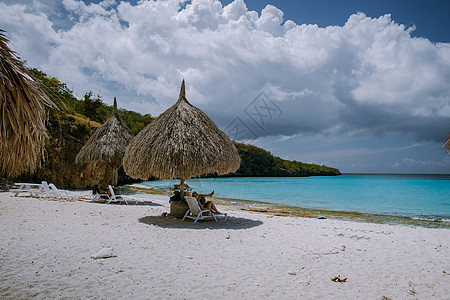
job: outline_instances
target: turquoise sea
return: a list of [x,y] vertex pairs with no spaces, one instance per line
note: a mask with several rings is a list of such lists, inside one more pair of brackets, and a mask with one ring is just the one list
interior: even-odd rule
[[[405,217],[409,218],[445,222],[450,224],[450,175],[347,175],[328,177],[246,177],[206,178],[190,179],[187,183],[192,189],[201,193],[208,193],[215,190],[215,197],[263,202],[307,209],[326,211],[337,211]],[[144,186],[162,189],[170,189],[178,180],[170,181],[152,181],[142,182]]]

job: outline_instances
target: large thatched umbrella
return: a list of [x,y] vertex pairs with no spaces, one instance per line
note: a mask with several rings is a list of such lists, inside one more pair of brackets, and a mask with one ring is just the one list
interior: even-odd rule
[[447,153],[450,153],[450,133],[447,138],[442,147],[442,148],[446,149]]
[[113,114],[101,127],[96,130],[81,149],[76,158],[76,163],[90,163],[105,162],[113,171],[113,185],[117,185],[118,177],[117,172],[121,165],[126,148],[133,138],[133,137],[129,129],[119,116],[117,110],[117,102],[115,97],[114,100]]
[[39,83],[27,70],[22,61],[19,60],[14,52],[7,46],[8,40],[3,33],[4,31],[0,29],[0,175],[4,174],[8,177],[14,177],[19,175],[23,172],[35,172],[43,158],[45,142],[48,137],[46,131],[45,120],[46,122],[45,106],[54,106],[52,102],[41,88]]
[[183,80],[178,101],[141,131],[133,140],[127,148],[123,162],[125,172],[131,177],[146,180],[152,177],[163,179],[181,178],[180,188],[183,194],[184,181],[190,178],[213,172],[221,175],[236,171],[240,165],[240,158],[234,145],[225,133],[218,128],[201,110],[195,107],[188,102],[185,95],[185,84]]

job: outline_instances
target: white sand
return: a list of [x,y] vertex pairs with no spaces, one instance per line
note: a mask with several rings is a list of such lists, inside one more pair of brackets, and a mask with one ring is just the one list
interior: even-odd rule
[[[450,229],[432,229],[326,220],[272,216],[253,212],[235,210],[231,207],[219,207],[229,212],[229,221],[217,223],[213,221],[192,224],[192,219],[184,222],[176,219],[158,217],[168,209],[168,196],[149,196],[158,206],[132,206],[97,204],[81,202],[59,202],[20,197],[12,197],[12,193],[0,193],[0,299],[86,299],[204,299],[208,298],[231,299],[380,299],[384,296],[393,299],[450,299]],[[95,260],[89,257],[106,247],[113,248],[116,257]],[[346,283],[331,282],[330,278],[338,275],[348,278]]]

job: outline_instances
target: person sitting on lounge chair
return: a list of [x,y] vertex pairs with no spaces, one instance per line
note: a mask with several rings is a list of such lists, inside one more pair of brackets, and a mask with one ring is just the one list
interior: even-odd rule
[[206,200],[206,197],[211,197],[214,195],[214,191],[209,194],[198,194],[197,192],[193,192],[192,195],[197,201],[198,202],[201,209],[202,210],[208,210],[212,213],[217,214],[221,214],[217,209],[215,205],[212,201]]
[[95,185],[94,186],[94,194],[96,193],[100,194],[100,197],[106,199],[108,199],[111,195],[110,191],[108,190],[110,189],[103,190],[100,186],[99,184]]

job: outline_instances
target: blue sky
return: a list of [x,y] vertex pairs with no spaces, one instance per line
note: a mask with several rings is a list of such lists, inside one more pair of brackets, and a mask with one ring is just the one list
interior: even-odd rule
[[[450,18],[447,17],[450,10],[450,2],[443,0],[367,0],[343,0],[339,1],[331,0],[301,1],[280,0],[276,1],[271,1],[249,0],[245,2],[250,9],[260,11],[269,3],[274,5],[284,12],[284,18],[293,20],[298,24],[317,24],[322,27],[333,25],[344,25],[350,15],[360,11],[365,13],[367,16],[375,18],[385,14],[391,14],[393,19],[397,22],[409,26],[417,26],[412,35],[427,38],[434,42],[450,42],[450,32],[446,29],[450,28]],[[233,1],[228,0],[221,3],[227,4]]]
[[444,14],[450,10],[450,1],[383,1],[286,1],[226,0],[158,1],[0,0],[0,28],[6,30],[12,47],[32,67],[36,67],[66,83],[80,99],[88,90],[100,94],[109,105],[116,96],[120,107],[156,116],[176,102],[181,80],[186,79],[188,100],[206,112],[218,126],[233,138],[260,146],[283,158],[332,166],[346,172],[405,173],[450,173],[450,157],[440,148],[450,129],[450,19]]

